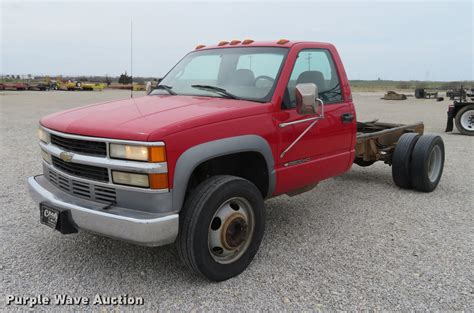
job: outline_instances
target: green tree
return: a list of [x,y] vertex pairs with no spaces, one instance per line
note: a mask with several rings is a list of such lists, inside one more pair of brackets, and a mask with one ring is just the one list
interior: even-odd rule
[[127,72],[124,72],[126,73],[120,75],[118,82],[121,84],[131,84],[132,82],[132,77],[127,75]]

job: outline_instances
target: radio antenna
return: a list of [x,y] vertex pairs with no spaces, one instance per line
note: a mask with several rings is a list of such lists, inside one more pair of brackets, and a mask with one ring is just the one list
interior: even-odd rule
[[131,88],[130,97],[133,98],[133,28],[132,19],[130,22],[130,72],[131,84]]

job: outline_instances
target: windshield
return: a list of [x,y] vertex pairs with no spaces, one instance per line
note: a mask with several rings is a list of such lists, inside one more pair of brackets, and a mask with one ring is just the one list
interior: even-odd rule
[[288,51],[288,48],[272,47],[241,47],[237,48],[227,48],[196,51],[188,54],[168,73],[160,83],[161,88],[155,90],[150,94],[164,94],[193,95],[217,97],[229,97],[254,101],[267,102],[271,99],[284,60]]

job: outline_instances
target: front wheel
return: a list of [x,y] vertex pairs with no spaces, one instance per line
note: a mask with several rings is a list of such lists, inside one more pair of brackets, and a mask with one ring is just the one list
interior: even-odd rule
[[178,252],[184,263],[194,271],[213,281],[223,281],[239,274],[247,268],[257,252],[263,237],[265,222],[263,198],[257,187],[247,180],[238,177],[225,175],[210,177],[199,185],[189,196],[180,214],[180,228],[177,243]]

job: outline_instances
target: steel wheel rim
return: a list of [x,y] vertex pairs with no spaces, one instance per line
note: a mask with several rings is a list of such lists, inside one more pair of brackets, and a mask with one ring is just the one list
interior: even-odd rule
[[428,168],[428,177],[431,182],[435,182],[438,178],[442,165],[442,153],[440,147],[436,145],[432,150],[429,157]]
[[255,219],[253,209],[249,201],[242,197],[234,197],[221,204],[214,214],[209,225],[208,238],[208,245],[209,253],[216,262],[223,264],[232,263],[241,257],[249,247],[254,232],[255,224]]
[[461,125],[465,130],[470,131],[474,131],[474,110],[469,110],[465,112],[462,115],[460,119]]

